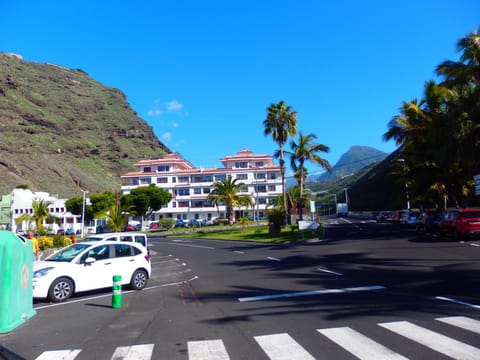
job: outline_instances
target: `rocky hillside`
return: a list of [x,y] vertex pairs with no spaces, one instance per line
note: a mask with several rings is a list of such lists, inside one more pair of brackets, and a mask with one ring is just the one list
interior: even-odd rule
[[132,164],[140,159],[157,158],[170,151],[154,134],[152,128],[135,113],[120,90],[105,86],[94,80],[81,70],[72,70],[60,66],[23,61],[20,56],[0,53],[0,194],[6,194],[19,185],[29,185],[33,191],[46,191],[65,198],[81,195],[79,188],[95,192],[107,190],[118,191],[120,187],[119,174],[132,170]]

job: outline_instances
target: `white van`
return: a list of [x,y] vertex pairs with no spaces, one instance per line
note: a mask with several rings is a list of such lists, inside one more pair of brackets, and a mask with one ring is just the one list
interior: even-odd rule
[[148,250],[148,240],[147,236],[143,233],[137,232],[117,232],[115,233],[108,233],[90,234],[82,241],[109,241],[130,242],[139,243],[143,245]]

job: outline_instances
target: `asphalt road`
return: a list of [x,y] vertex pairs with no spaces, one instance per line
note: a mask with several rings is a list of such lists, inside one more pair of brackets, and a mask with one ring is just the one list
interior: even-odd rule
[[382,357],[419,359],[480,358],[480,291],[478,287],[480,272],[480,241],[454,241],[398,229],[389,224],[379,224],[349,219],[332,219],[327,226],[325,239],[293,245],[270,245],[212,240],[150,238],[153,274],[147,289],[139,292],[124,292],[122,309],[111,309],[111,291],[82,294],[61,305],[38,302],[34,304],[38,314],[9,334],[0,334],[0,342],[14,359],[203,359],[377,359]]

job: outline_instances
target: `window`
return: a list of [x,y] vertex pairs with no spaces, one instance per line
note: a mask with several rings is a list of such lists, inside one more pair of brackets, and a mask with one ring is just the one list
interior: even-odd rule
[[143,172],[151,172],[151,167],[144,167],[143,170]]
[[259,193],[263,193],[267,192],[267,189],[265,185],[257,185],[259,186],[255,186],[255,191]]
[[145,185],[147,185],[151,184],[151,178],[141,178],[140,180],[140,184]]
[[145,237],[141,235],[136,235],[135,238],[135,242],[138,243],[143,244],[141,245],[146,246],[145,239]]
[[262,167],[264,166],[264,162],[262,161],[257,161],[259,162],[255,162],[255,167]]
[[124,244],[115,244],[115,257],[125,257],[132,256],[132,247],[128,245]]
[[178,207],[181,208],[188,208],[189,206],[189,202],[187,201],[179,201],[178,203]]
[[219,174],[215,176],[215,181],[220,181],[226,179],[226,175],[224,174]]
[[194,188],[194,194],[197,195],[201,194],[202,189],[200,188]]
[[96,259],[97,261],[100,260],[104,260],[109,258],[109,245],[102,245],[94,248],[90,250],[85,254],[81,257],[84,262],[87,257],[92,257]]
[[277,180],[277,174],[275,173],[269,173],[269,179],[275,180],[276,178]]
[[209,194],[210,192],[210,188],[203,188],[203,194]]
[[248,162],[244,161],[242,162],[235,162],[235,168],[248,168]]
[[256,173],[256,179],[262,179],[262,180],[266,179],[266,173]]
[[258,198],[257,201],[259,204],[267,204],[267,199],[265,198]]
[[134,178],[130,180],[130,184],[135,186],[139,184],[139,182],[138,178]]
[[168,172],[170,170],[170,166],[168,165],[162,165],[157,167],[157,172]]
[[178,195],[181,196],[186,196],[190,195],[190,189],[188,188],[181,188],[177,190]]
[[172,183],[176,183],[176,179],[177,181],[176,177],[172,177]]
[[157,178],[157,183],[168,183],[168,178],[164,177],[161,177]]
[[189,177],[187,176],[179,176],[178,178],[178,182],[181,183],[188,183],[189,181]]
[[242,185],[239,189],[240,194],[241,193],[245,193],[248,192],[248,188],[245,184],[243,187]]
[[123,235],[121,236],[120,237],[120,241],[125,242],[132,242],[132,236],[128,235]]
[[274,185],[269,185],[268,187],[268,191],[271,192],[275,192],[276,190],[276,186]]
[[240,180],[247,180],[248,178],[248,174],[247,174],[241,173],[243,174],[236,174],[236,178]]

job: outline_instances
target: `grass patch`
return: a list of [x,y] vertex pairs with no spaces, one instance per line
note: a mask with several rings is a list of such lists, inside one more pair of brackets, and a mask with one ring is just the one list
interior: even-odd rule
[[264,243],[294,243],[323,237],[323,226],[314,231],[310,230],[304,231],[293,230],[289,227],[283,228],[279,235],[269,235],[268,226],[252,226],[243,229],[239,228],[221,229],[216,230],[196,229],[188,233],[173,235],[171,235],[180,238],[197,238],[216,239],[238,241],[248,241]]

